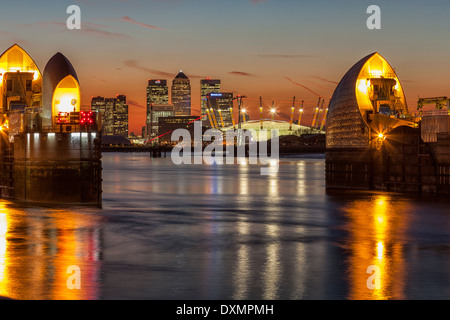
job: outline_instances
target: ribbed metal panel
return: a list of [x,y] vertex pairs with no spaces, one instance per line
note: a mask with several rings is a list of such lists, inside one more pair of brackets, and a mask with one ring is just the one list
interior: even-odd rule
[[359,61],[346,73],[336,88],[334,92],[331,100],[326,122],[327,133],[326,137],[327,148],[363,148],[368,147],[369,135],[369,129],[362,117],[358,106],[356,94],[356,82],[361,71],[366,62],[377,53],[372,53]]

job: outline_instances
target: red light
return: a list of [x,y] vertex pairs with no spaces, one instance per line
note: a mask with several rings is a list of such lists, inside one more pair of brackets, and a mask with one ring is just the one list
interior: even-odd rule
[[96,114],[91,111],[87,112],[81,111],[80,114],[80,125],[88,125],[95,124],[95,118]]
[[61,124],[64,123],[70,123],[70,113],[66,112],[59,112],[57,118],[57,123]]

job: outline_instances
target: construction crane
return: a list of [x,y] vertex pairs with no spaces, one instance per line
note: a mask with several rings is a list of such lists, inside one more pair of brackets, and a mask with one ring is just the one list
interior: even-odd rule
[[417,105],[417,110],[421,110],[423,106],[423,105],[430,104],[435,104],[436,109],[442,109],[445,107],[449,110],[450,110],[449,106],[450,102],[449,98],[445,96],[441,96],[443,97],[420,98],[419,99]]

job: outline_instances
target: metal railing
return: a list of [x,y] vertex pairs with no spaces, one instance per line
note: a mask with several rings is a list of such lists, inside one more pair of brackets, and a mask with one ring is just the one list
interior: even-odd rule
[[441,110],[435,110],[425,111],[421,112],[421,116],[446,116],[450,115],[450,108],[449,110],[443,109],[439,109]]

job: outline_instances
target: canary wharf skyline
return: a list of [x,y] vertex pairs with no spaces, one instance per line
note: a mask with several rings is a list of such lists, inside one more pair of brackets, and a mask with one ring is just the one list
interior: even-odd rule
[[[192,93],[192,110],[194,114],[200,114],[200,79],[208,77],[221,79],[222,91],[245,95],[255,99],[261,96],[268,108],[274,99],[281,116],[289,114],[289,102],[294,95],[298,101],[305,100],[305,118],[311,117],[318,95],[328,100],[345,71],[360,57],[377,51],[389,59],[403,85],[408,105],[411,111],[415,111],[418,97],[447,95],[449,82],[447,74],[449,44],[443,41],[450,26],[446,14],[449,4],[444,1],[432,1],[433,5],[412,1],[387,2],[351,1],[341,4],[330,1],[311,2],[262,0],[220,1],[141,1],[135,0],[123,1],[46,1],[45,5],[25,0],[15,2],[2,10],[0,26],[0,42],[5,50],[15,43],[24,48],[35,60],[42,72],[46,62],[56,50],[69,57],[76,68],[80,82],[82,105],[88,106],[93,96],[112,96],[125,93],[130,109],[130,132],[138,133],[145,122],[146,86],[149,78],[167,79],[169,84],[181,69],[191,79]],[[367,7],[376,3],[381,9],[381,30],[370,30],[366,27]],[[81,8],[81,30],[70,30],[66,27],[67,7],[74,4]],[[256,101],[247,101],[250,114],[258,112]]]

